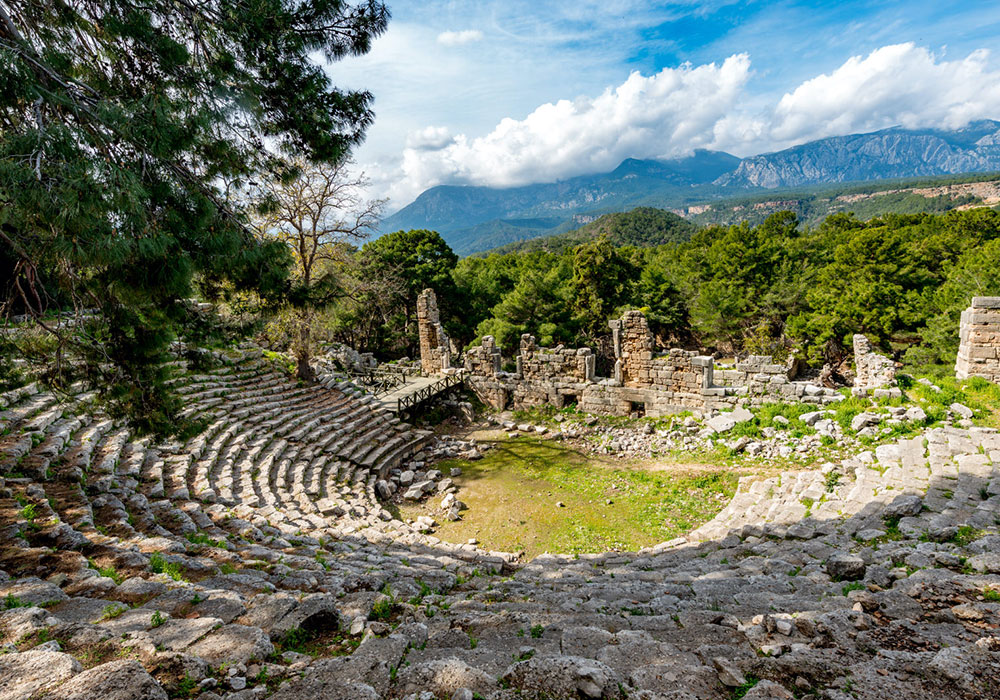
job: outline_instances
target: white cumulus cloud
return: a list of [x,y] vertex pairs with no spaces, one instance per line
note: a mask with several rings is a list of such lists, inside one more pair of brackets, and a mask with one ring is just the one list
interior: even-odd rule
[[939,127],[958,128],[975,119],[1000,116],[1000,71],[991,68],[989,52],[982,50],[974,52],[965,58],[951,61],[941,60],[925,48],[908,43],[880,47],[865,57],[853,56],[831,73],[821,75],[806,81],[780,99],[771,117],[770,136],[776,142],[797,142],[828,136],[875,130],[896,125],[911,128]]
[[612,170],[625,158],[669,158],[687,155],[697,148],[725,150],[744,157],[825,137],[872,131],[898,125],[908,128],[959,128],[976,119],[1000,118],[1000,67],[989,52],[982,49],[951,61],[911,42],[880,47],[867,55],[850,57],[838,67],[769,97],[755,91],[749,55],[735,53],[720,64],[684,65],[647,76],[635,71],[623,82],[595,96],[544,103],[521,119],[504,118],[483,136],[456,133],[444,126],[433,126],[409,132],[402,153],[384,168],[386,189],[400,206],[427,188],[444,182],[504,187],[559,180],[572,176]]
[[447,180],[499,186],[509,186],[546,181],[610,169],[626,157],[667,158],[714,144],[714,126],[734,108],[751,71],[748,55],[740,54],[729,57],[721,64],[667,68],[649,77],[634,71],[622,85],[606,89],[600,96],[542,104],[522,120],[503,118],[491,133],[474,139],[460,133],[450,140],[440,139],[441,148],[427,149],[427,134],[411,134],[412,145],[404,149],[402,170],[407,179],[424,187]]
[[481,30],[461,30],[459,31],[446,31],[438,34],[437,39],[438,43],[447,46],[457,46],[481,40],[485,37]]
[[406,148],[416,150],[439,150],[455,142],[447,127],[430,126],[423,129],[410,132],[407,136],[406,143]]

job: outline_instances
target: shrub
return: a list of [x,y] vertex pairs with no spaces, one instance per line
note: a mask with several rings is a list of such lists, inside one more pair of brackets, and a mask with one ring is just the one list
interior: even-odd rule
[[369,620],[389,620],[397,608],[395,601],[389,597],[384,597],[375,602],[369,615]]
[[866,589],[866,585],[861,582],[851,582],[842,587],[842,595],[846,597],[851,591],[858,590],[862,590]]
[[154,552],[150,558],[150,568],[155,573],[161,573],[165,574],[176,581],[183,581],[184,579],[182,570],[179,564],[168,562],[164,556],[158,552]]
[[3,610],[9,610],[21,607],[29,607],[32,605],[16,597],[10,592],[3,601]]
[[117,618],[121,616],[127,608],[119,605],[109,604],[103,608],[102,620],[108,620]]

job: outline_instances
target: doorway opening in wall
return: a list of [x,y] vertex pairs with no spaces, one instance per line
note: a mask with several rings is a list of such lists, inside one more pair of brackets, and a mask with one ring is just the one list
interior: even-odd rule
[[570,409],[574,411],[579,410],[579,394],[567,394],[563,396],[562,405],[564,409]]
[[645,402],[630,402],[630,418],[640,418],[645,417],[646,413]]

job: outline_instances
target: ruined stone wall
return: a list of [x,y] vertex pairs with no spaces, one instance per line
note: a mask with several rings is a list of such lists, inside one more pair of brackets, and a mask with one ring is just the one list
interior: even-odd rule
[[960,344],[956,365],[956,377],[961,379],[973,376],[978,376],[1000,384],[1000,297],[974,297],[970,307],[962,313],[960,325]]
[[759,393],[769,393],[763,386],[774,384],[781,384],[789,382],[789,368],[782,364],[775,363],[770,355],[750,355],[736,363],[731,369],[716,369],[713,373],[713,381],[716,386],[729,387],[742,387],[754,384],[757,388]]
[[614,349],[619,360],[616,364],[616,377],[625,387],[650,388],[659,388],[679,394],[700,394],[702,389],[712,385],[713,362],[711,357],[699,355],[695,352],[673,349],[664,354],[658,355],[654,353],[654,341],[646,319],[640,311],[628,311],[620,321],[612,322]]
[[801,401],[819,404],[839,399],[832,391],[808,383],[790,381],[786,366],[773,363],[769,356],[752,356],[727,372],[723,384],[715,383],[714,358],[691,351],[672,349],[665,353],[655,353],[653,338],[642,312],[631,311],[611,323],[616,360],[614,378],[595,377],[595,357],[589,348],[539,348],[531,335],[522,336],[515,373],[500,372],[499,352],[492,337],[483,338],[483,344],[467,352],[465,365],[470,384],[483,401],[496,408],[552,405],[558,408],[575,401],[583,411],[600,415],[627,415],[639,413],[649,416],[662,416],[685,410],[705,410],[776,401]]
[[450,368],[451,364],[450,340],[444,331],[439,318],[439,312],[434,291],[426,288],[417,298],[417,313],[421,368],[424,373],[429,374],[439,373]]
[[752,355],[736,363],[735,368],[715,371],[713,375],[714,386],[726,388],[738,396],[745,397],[747,403],[754,405],[771,402],[799,401],[809,403],[823,403],[825,398],[831,398],[834,392],[808,381],[795,381],[790,378],[792,371],[789,366],[774,362],[772,357],[767,355]]
[[594,377],[596,357],[589,348],[565,348],[561,345],[552,349],[538,348],[534,336],[524,334],[521,339],[518,361],[518,373],[526,380],[564,382],[586,382]]
[[515,380],[510,392],[511,399],[515,406],[539,406],[548,404],[560,409],[569,403],[580,403],[585,389],[594,379],[596,357],[589,348],[565,348],[561,346],[550,349],[538,347],[533,336],[525,334],[521,339],[516,371],[513,376]]
[[881,389],[896,386],[896,370],[894,361],[890,358],[875,352],[866,336],[856,333],[853,337],[853,344],[856,375],[854,383],[855,388],[862,390]]
[[653,337],[648,327],[648,323],[643,314],[637,311],[629,311],[619,320],[614,320],[609,324],[612,330],[614,350],[616,358],[615,379],[628,386],[638,386],[648,380],[648,372],[654,349]]
[[[793,380],[793,370],[767,356],[751,356],[737,363],[734,369],[715,370],[714,358],[679,349],[657,354],[653,338],[643,313],[630,310],[620,319],[611,322],[615,359],[614,377],[595,377],[595,358],[590,349],[538,348],[533,337],[523,335],[515,373],[501,373],[499,352],[492,337],[485,337],[482,346],[471,350],[465,355],[470,384],[488,404],[498,409],[549,404],[558,407],[575,400],[585,412],[607,415],[628,415],[639,412],[652,417],[686,410],[711,410],[735,406],[794,401],[822,405],[841,400],[843,395],[813,382]],[[1000,297],[975,297],[971,307],[962,314],[961,343],[956,366],[957,377],[980,376],[1000,383]],[[895,385],[895,365],[891,359],[875,352],[863,335],[853,337],[857,369],[856,391],[880,393],[899,392]]]
[[502,356],[493,336],[484,336],[480,345],[469,349],[465,355],[465,367],[467,371],[467,382],[483,402],[497,410],[503,410],[509,402],[510,394],[510,389],[505,380],[501,376]]
[[494,377],[501,371],[502,363],[502,356],[493,336],[483,336],[481,345],[471,348],[466,354],[466,367],[474,376],[490,376]]

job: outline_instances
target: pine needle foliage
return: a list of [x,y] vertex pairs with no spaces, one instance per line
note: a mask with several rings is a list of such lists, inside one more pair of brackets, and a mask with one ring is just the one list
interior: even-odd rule
[[247,224],[252,214],[243,193],[261,181],[295,176],[295,159],[333,163],[344,159],[373,119],[370,93],[333,87],[317,56],[329,61],[365,53],[390,16],[382,2],[321,0],[13,0],[0,4],[0,283],[7,322],[27,319],[27,327],[5,332],[0,368],[13,357],[32,366],[53,388],[65,387],[82,378],[98,389],[112,416],[129,418],[137,431],[165,434],[178,430],[177,404],[168,391],[167,352],[204,313],[188,300],[200,293],[210,298],[224,290],[253,292],[265,301],[278,299],[288,288],[289,253],[282,243],[255,239]]

